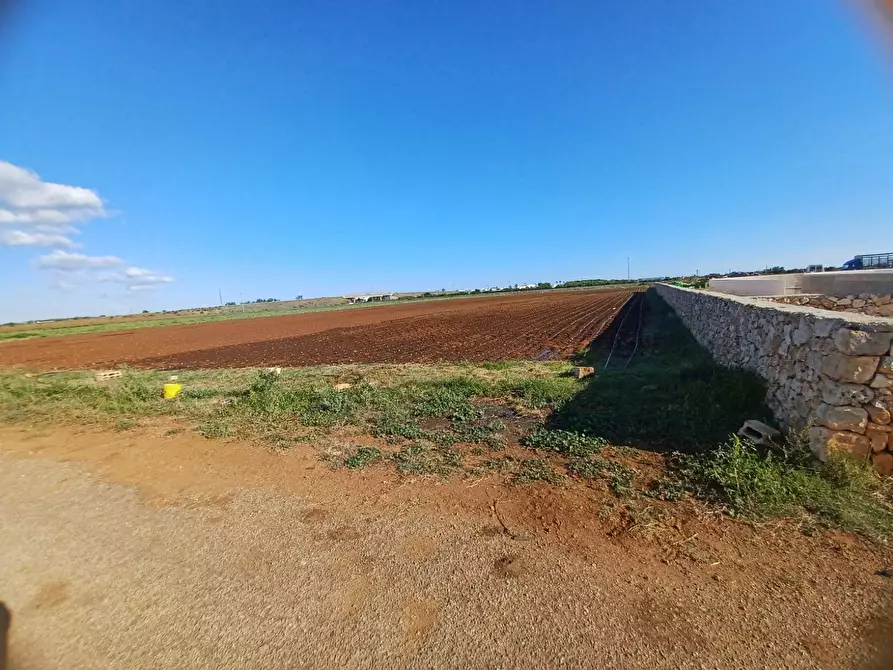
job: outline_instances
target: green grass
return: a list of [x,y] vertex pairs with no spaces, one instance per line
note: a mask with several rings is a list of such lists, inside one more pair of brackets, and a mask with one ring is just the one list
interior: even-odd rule
[[[447,476],[455,472],[478,472],[480,467],[503,473],[512,483],[596,482],[631,504],[646,499],[651,506],[695,496],[734,515],[755,519],[794,518],[805,529],[840,527],[880,541],[892,536],[893,525],[888,486],[863,464],[837,459],[824,464],[814,461],[798,440],[777,451],[763,451],[730,437],[747,418],[769,419],[762,382],[750,374],[718,368],[655,294],[646,297],[641,345],[630,365],[603,372],[597,362],[606,352],[597,343],[585,356],[599,371],[581,382],[568,376],[569,363],[514,361],[485,364],[414,365],[348,365],[285,369],[278,375],[252,370],[178,371],[184,391],[178,400],[163,401],[160,391],[170,372],[125,370],[122,379],[99,384],[88,371],[32,376],[0,373],[0,422],[104,422],[116,430],[128,430],[154,418],[171,418],[209,438],[251,439],[278,449],[306,443],[322,447],[363,432],[382,439],[379,447],[353,446],[333,451],[332,464],[354,470],[385,462],[407,476]],[[506,425],[491,417],[520,415],[527,426],[538,417],[548,417],[520,440],[537,458],[498,457],[467,465],[462,455],[484,457],[506,447]],[[652,482],[616,458],[635,455],[624,445],[663,452],[669,464],[664,475]],[[335,383],[349,383],[347,390],[334,391]]]
[[375,447],[364,447],[357,447],[353,454],[345,459],[342,463],[344,467],[351,469],[360,469],[381,460],[382,455],[380,450]]
[[643,315],[644,321],[639,349],[626,369],[615,359],[609,371],[601,371],[607,352],[604,347],[593,348],[584,358],[587,363],[596,366],[597,373],[590,383],[565,404],[550,418],[549,427],[602,437],[615,444],[632,446],[650,450],[695,453],[722,443],[748,419],[760,419],[772,424],[771,413],[765,405],[765,384],[759,377],[747,372],[723,368],[715,364],[708,353],[697,343],[679,319],[654,291],[647,291]]
[[677,467],[680,480],[693,492],[727,506],[734,513],[757,519],[787,517],[802,520],[807,527],[816,524],[847,529],[874,539],[887,539],[893,532],[893,512],[889,506],[890,482],[882,479],[864,463],[843,455],[830,458],[825,464],[813,459],[804,440],[790,440],[783,449],[770,451],[762,450],[734,436],[715,449],[699,455],[680,456]]

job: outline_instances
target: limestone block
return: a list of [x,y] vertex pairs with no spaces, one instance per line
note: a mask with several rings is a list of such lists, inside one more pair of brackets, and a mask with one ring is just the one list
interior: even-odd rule
[[809,430],[810,448],[819,459],[824,461],[831,453],[847,453],[859,457],[867,457],[871,452],[871,440],[864,435],[843,431],[836,431],[822,427],[814,427]]
[[860,383],[865,383],[872,379],[878,366],[879,358],[866,356],[848,356],[838,352],[834,352],[824,358],[821,369],[822,373],[834,379],[845,382]]
[[884,451],[887,447],[890,435],[889,433],[874,431],[866,431],[866,437],[868,437],[871,442],[872,450],[874,452],[879,452]]
[[872,454],[872,462],[874,467],[880,475],[886,477],[893,473],[893,454],[885,451],[883,452]]
[[868,414],[866,410],[860,407],[842,406],[837,406],[822,404],[816,412],[816,422],[820,425],[839,431],[850,431],[862,434],[865,430],[868,422]]
[[882,355],[889,351],[893,340],[893,333],[870,332],[841,328],[834,334],[834,343],[840,352],[849,356],[869,356]]
[[877,402],[873,403],[868,403],[862,406],[867,412],[870,419],[873,423],[886,425],[891,423],[891,413],[881,402]]
[[893,376],[878,374],[872,380],[870,384],[871,388],[878,389],[884,389],[893,387]]
[[829,379],[824,379],[821,386],[822,392],[822,399],[827,404],[840,406],[841,405],[847,405],[860,406],[873,400],[875,393],[869,387],[859,384],[843,383],[839,383]]

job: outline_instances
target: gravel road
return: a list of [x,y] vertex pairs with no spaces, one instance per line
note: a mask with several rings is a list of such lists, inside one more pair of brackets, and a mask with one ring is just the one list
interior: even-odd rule
[[[31,435],[7,429],[0,433],[0,595],[14,612],[10,649],[11,670],[58,668],[650,668],[827,668],[882,667],[875,644],[893,640],[893,627],[883,610],[891,592],[889,581],[866,571],[878,553],[859,544],[819,543],[812,557],[799,550],[756,575],[764,557],[737,552],[740,574],[711,572],[708,564],[681,569],[658,561],[654,552],[602,539],[584,555],[535,541],[515,541],[493,530],[492,519],[425,503],[422,485],[408,497],[404,483],[387,484],[401,493],[376,499],[351,492],[363,479],[340,474],[324,489],[309,484],[286,490],[235,460],[232,472],[220,465],[242,448],[197,441],[103,436],[104,451],[81,448],[97,435]],[[331,476],[323,470],[302,476],[310,460],[264,455],[279,475],[306,482]],[[185,487],[159,497],[165,486],[202,478],[203,490]],[[250,486],[233,486],[232,475],[242,471]]]

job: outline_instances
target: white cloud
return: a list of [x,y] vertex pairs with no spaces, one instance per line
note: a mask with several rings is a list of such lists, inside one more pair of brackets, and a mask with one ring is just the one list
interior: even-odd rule
[[100,276],[100,281],[127,284],[130,290],[145,290],[161,284],[170,283],[174,281],[173,277],[159,272],[137,267],[128,267],[123,272],[107,273]]
[[0,247],[13,246],[56,247],[53,252],[38,257],[34,266],[51,274],[51,288],[66,292],[96,280],[121,284],[126,290],[136,292],[150,290],[175,281],[173,277],[164,273],[133,266],[124,267],[126,262],[116,256],[93,256],[69,251],[80,246],[69,237],[80,232],[79,225],[87,220],[109,216],[102,200],[96,192],[87,188],[43,181],[35,172],[0,160]]
[[19,230],[0,230],[0,246],[29,246],[58,247],[70,249],[78,246],[69,238],[57,233],[40,232],[30,233]]
[[0,161],[0,224],[28,225],[33,224],[61,224],[103,217],[107,215],[101,198],[92,189],[42,181],[36,173],[4,161]]
[[38,257],[37,266],[43,269],[51,269],[65,271],[74,271],[86,269],[99,269],[119,266],[123,264],[123,260],[114,256],[90,256],[78,253],[72,253],[56,249],[52,253]]

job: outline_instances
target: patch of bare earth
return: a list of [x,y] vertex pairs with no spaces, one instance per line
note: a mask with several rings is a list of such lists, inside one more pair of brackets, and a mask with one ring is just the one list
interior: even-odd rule
[[892,643],[891,581],[875,573],[893,561],[888,551],[839,532],[807,537],[787,525],[757,526],[714,515],[693,503],[624,505],[610,494],[577,484],[508,486],[497,473],[474,479],[406,478],[383,466],[354,471],[332,470],[309,444],[280,453],[237,442],[207,440],[158,426],[117,435],[92,429],[0,428],[0,597],[12,607],[11,668],[353,667],[814,668],[892,667],[882,656]]

